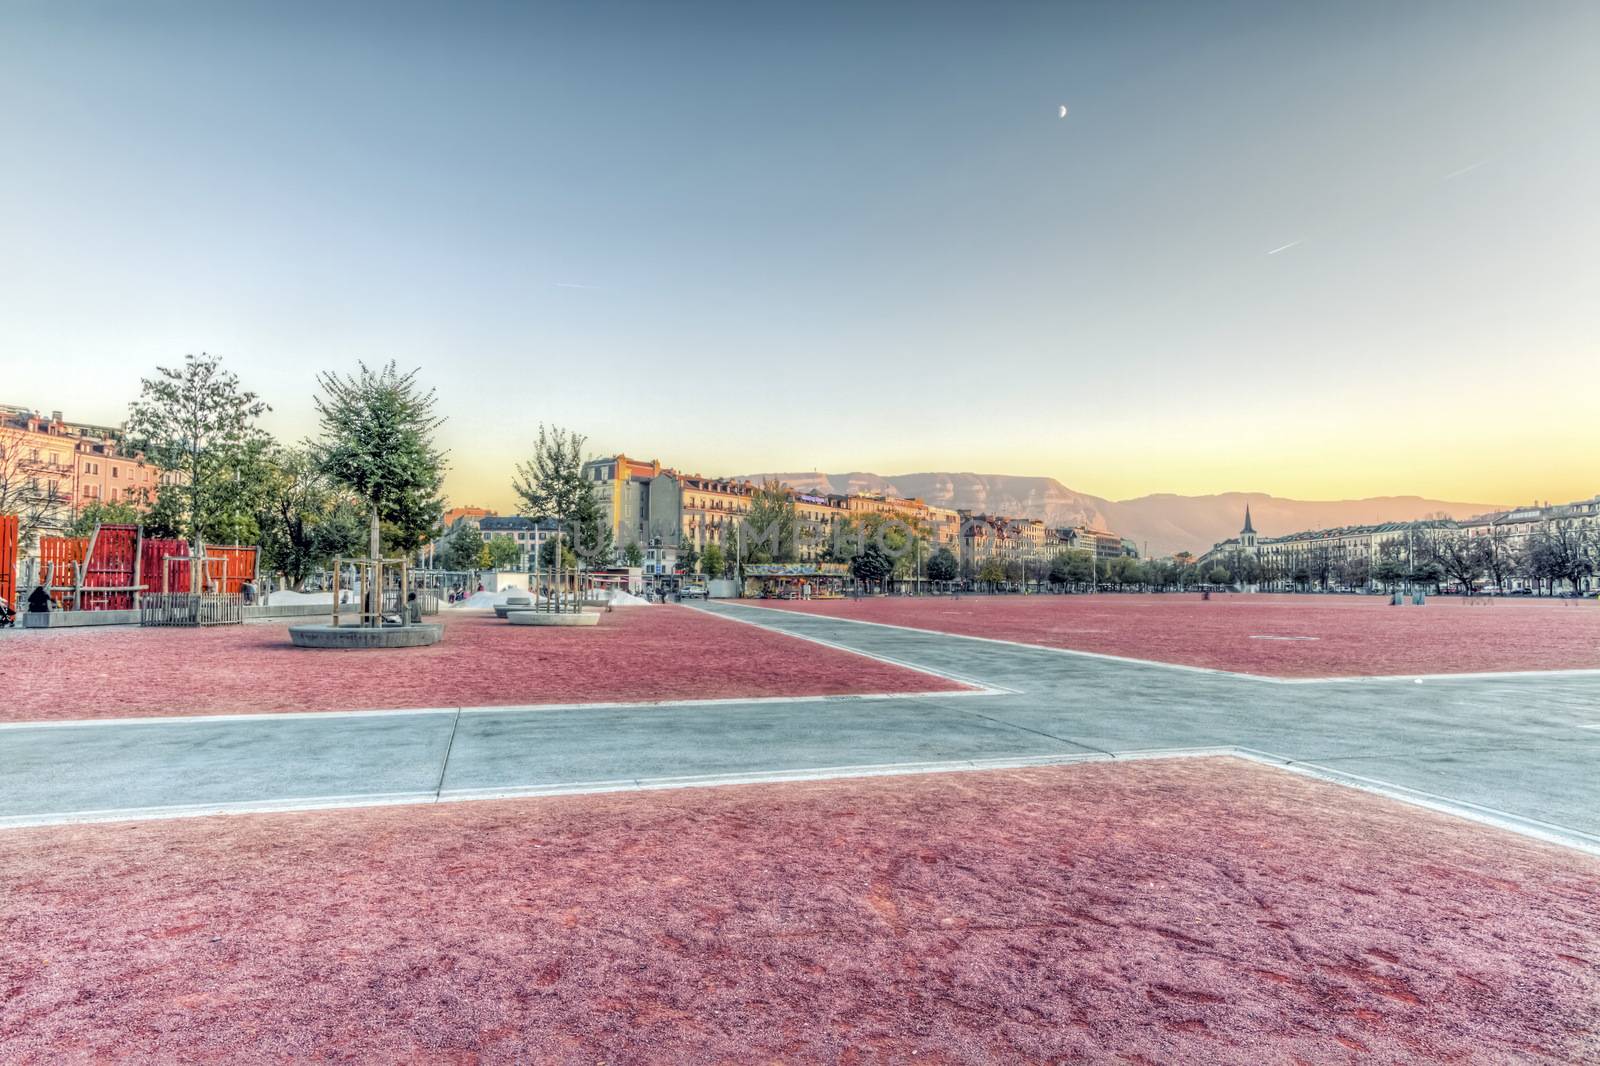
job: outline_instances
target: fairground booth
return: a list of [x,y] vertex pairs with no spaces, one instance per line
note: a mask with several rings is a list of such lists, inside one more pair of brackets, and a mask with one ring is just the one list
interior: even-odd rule
[[842,563],[819,562],[808,563],[748,564],[743,567],[744,583],[743,594],[745,598],[804,599],[821,599],[842,598],[850,587],[852,576],[847,565]]

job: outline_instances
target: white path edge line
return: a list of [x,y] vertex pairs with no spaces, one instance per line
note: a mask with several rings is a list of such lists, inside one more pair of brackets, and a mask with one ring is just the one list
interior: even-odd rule
[[1438,674],[1363,675],[1302,678],[1285,678],[1152,660],[959,633],[817,613],[790,610],[730,601],[729,606],[739,609],[761,610],[787,615],[899,630],[928,635],[949,637],[1121,663],[1285,685],[1416,682],[1427,681],[1486,680],[1527,678],[1600,677],[1600,668],[1582,668],[1542,671],[1537,670]]
[[65,728],[98,728],[120,726],[167,726],[189,724],[248,723],[262,721],[289,721],[310,723],[326,720],[363,719],[464,715],[507,714],[602,710],[648,710],[701,707],[856,702],[1003,695],[1012,691],[970,681],[965,689],[823,695],[643,701],[491,705],[452,707],[193,715],[173,715],[28,721],[0,723],[0,731]]
[[[989,694],[1021,694],[1018,690],[996,685],[967,676],[878,654],[809,634],[801,633],[730,614],[691,605],[691,609],[699,610],[708,615],[797,639],[808,641],[828,648],[973,687]],[[756,608],[788,614],[800,612],[786,612],[773,608]]]
[[77,824],[175,819],[206,816],[317,811],[711,787],[783,783],[939,773],[989,771],[1087,763],[1218,757],[1232,757],[1380,796],[1394,801],[1600,857],[1600,837],[1503,811],[1248,748],[1223,746],[1135,750],[1112,753],[1090,752],[1007,758],[873,764],[658,778],[629,778],[520,787],[400,793],[376,793],[220,804],[73,812],[59,814],[0,818],[0,831]]
[[963,685],[965,689],[796,696],[732,697],[710,699],[560,703],[327,711],[310,711],[199,715],[154,715],[108,718],[64,719],[0,723],[0,731],[45,728],[90,728],[121,725],[169,725],[183,723],[242,723],[256,721],[306,721],[324,719],[374,718],[414,716],[620,709],[636,710],[715,706],[864,701],[1007,695],[1019,694],[1017,690],[991,684],[981,680],[891,658],[823,639],[712,611],[702,611],[709,616],[755,628]]

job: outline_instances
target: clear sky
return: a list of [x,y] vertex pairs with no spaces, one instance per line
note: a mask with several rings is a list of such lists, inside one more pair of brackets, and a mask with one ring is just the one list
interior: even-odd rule
[[271,428],[291,437],[310,430],[313,372],[393,358],[439,387],[456,501],[506,505],[511,467],[541,419],[587,432],[592,444],[712,474],[772,469],[966,470],[1047,475],[1099,496],[1251,490],[1309,498],[1411,493],[1491,503],[1590,496],[1600,482],[1600,4],[1555,2],[610,4],[7,3],[0,7],[0,401],[63,409],[82,421],[120,420],[142,373],[208,349],[275,405]]

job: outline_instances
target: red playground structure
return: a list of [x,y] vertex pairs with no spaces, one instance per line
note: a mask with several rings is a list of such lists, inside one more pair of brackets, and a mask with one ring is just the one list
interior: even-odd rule
[[[203,546],[199,566],[192,566],[191,545],[184,540],[145,537],[141,526],[129,524],[100,524],[88,538],[45,536],[40,538],[40,580],[59,609],[89,611],[131,610],[140,608],[147,596],[192,593],[238,596],[246,582],[256,583],[259,553],[255,546]],[[191,588],[198,572],[201,588]],[[4,527],[0,525],[0,543],[4,538]]]

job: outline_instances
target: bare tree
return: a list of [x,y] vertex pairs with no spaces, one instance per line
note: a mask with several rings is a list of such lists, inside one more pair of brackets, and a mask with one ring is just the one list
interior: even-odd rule
[[64,527],[68,519],[69,496],[61,487],[61,481],[71,471],[41,458],[24,431],[10,427],[0,427],[0,514],[14,514],[18,519],[20,552],[27,553],[42,532]]

